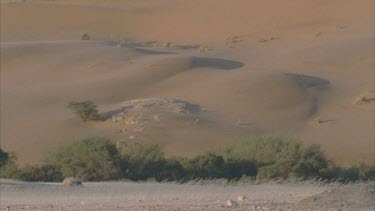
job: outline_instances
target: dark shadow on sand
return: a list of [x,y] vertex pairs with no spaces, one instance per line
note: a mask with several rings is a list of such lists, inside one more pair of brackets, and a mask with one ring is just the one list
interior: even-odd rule
[[243,67],[244,65],[245,64],[237,61],[224,59],[215,58],[199,57],[194,57],[193,60],[193,67],[196,68],[202,68],[206,67],[211,68],[225,70],[231,70]]
[[330,81],[322,78],[311,76],[301,74],[285,73],[283,73],[287,76],[292,78],[293,79],[303,87],[306,88],[311,88],[319,86],[324,86],[330,84]]

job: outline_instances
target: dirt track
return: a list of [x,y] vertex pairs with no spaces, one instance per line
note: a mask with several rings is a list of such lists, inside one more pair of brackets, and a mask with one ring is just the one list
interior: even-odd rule
[[[146,183],[118,182],[84,183],[83,187],[66,187],[56,183],[35,183],[1,180],[1,209],[11,208],[10,210],[17,210],[21,209],[32,210],[143,210],[245,210],[253,209],[266,210],[327,210],[331,209],[338,210],[371,210],[375,208],[375,183],[369,183],[349,184],[349,185],[308,183],[288,184],[245,184],[225,185],[217,183],[205,184],[185,184],[181,185],[173,183],[156,183],[150,182]],[[238,204],[231,207],[226,206],[226,200],[232,200]],[[246,197],[244,201],[236,201],[239,194]]]

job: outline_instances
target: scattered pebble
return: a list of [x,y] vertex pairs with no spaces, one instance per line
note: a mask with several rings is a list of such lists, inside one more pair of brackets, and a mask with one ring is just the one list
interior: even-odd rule
[[243,195],[239,195],[237,198],[238,201],[243,201],[247,198]]
[[227,206],[230,207],[235,206],[238,204],[236,202],[231,200],[227,200],[226,203]]

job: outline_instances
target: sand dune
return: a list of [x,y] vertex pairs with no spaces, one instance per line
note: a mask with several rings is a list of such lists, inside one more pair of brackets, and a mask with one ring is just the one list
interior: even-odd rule
[[[207,0],[198,2],[165,0],[147,1],[88,1],[84,0],[74,1],[65,0],[47,1],[4,1],[1,5],[1,122],[1,147],[16,152],[21,163],[38,161],[47,153],[63,143],[79,137],[91,135],[106,135],[117,141],[126,140],[132,135],[136,141],[159,143],[168,154],[191,155],[217,146],[237,136],[248,135],[282,135],[300,139],[309,144],[321,144],[331,158],[344,165],[372,160],[374,154],[374,103],[356,105],[352,103],[358,96],[364,94],[370,98],[374,98],[374,59],[373,2],[366,0],[299,1],[295,0],[284,2],[266,0],[261,2],[253,0],[220,1]],[[144,99],[173,99],[197,105],[205,110],[193,117],[200,123],[187,125],[188,120],[172,115],[162,123],[143,125],[143,132],[137,134],[121,133],[121,129],[109,122],[83,124],[76,119],[66,107],[67,102],[88,99],[95,101],[103,114],[120,108],[131,100]],[[87,41],[79,40],[82,32],[88,33],[93,40]],[[153,115],[163,114],[163,109],[155,107]]]

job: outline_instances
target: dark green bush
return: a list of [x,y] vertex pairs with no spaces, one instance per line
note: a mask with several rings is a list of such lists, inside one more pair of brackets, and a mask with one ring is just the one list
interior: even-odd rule
[[13,164],[6,164],[0,168],[0,178],[15,179],[20,179],[20,170],[17,165]]
[[60,170],[57,166],[48,164],[43,164],[45,165],[37,165],[31,166],[31,165],[21,168],[17,173],[15,177],[15,179],[27,181],[33,181],[54,182],[60,182],[64,179]]
[[223,177],[224,160],[222,156],[219,156],[212,153],[207,153],[207,154],[196,156],[195,158],[182,160],[182,164],[186,171],[188,179],[203,178],[211,179],[214,178],[218,178]]
[[272,178],[284,178],[301,177],[305,178],[316,177],[324,177],[327,172],[325,169],[329,168],[331,162],[326,158],[320,147],[315,145],[305,148],[300,143],[280,137],[251,137],[249,138],[236,140],[217,152],[228,159],[240,159],[253,161],[259,169],[257,177],[259,179]]
[[257,175],[258,171],[257,167],[255,165],[252,161],[246,160],[238,160],[230,159],[225,161],[224,166],[222,177],[232,180],[241,178],[243,176],[247,176],[254,177]]
[[296,162],[298,160],[301,144],[295,142],[288,139],[283,138],[279,137],[248,137],[250,138],[237,139],[228,144],[218,151],[217,153],[222,155],[226,159],[231,159],[250,160],[255,162],[258,167],[273,165],[277,162],[285,160],[287,161]]
[[161,179],[161,180],[178,181],[185,180],[185,179],[187,176],[186,170],[185,169],[181,163],[181,159],[175,158],[168,158],[170,159],[166,159],[165,165],[160,169],[158,174]]
[[42,165],[19,167],[14,163],[14,157],[8,153],[0,150],[0,177],[30,181],[42,181],[55,182],[62,181],[63,178],[73,176],[85,181],[128,179],[136,181],[152,179],[158,181],[166,180],[175,181],[186,181],[196,179],[208,179],[225,178],[231,180],[239,179],[244,176],[256,177],[258,180],[280,178],[302,178],[306,179],[314,177],[324,179],[345,181],[374,180],[375,174],[375,165],[360,164],[349,168],[340,168],[326,158],[320,147],[315,145],[307,147],[281,138],[272,138],[262,137],[245,139],[234,142],[215,152],[210,152],[190,158],[165,158],[164,154],[157,145],[133,143],[128,143],[119,149],[109,139],[93,137],[75,141],[63,146]]
[[97,106],[91,101],[84,101],[82,102],[71,102],[68,104],[68,108],[72,110],[72,112],[76,114],[78,116],[83,120],[85,121],[92,120],[98,120],[99,118],[99,114],[97,108]]
[[10,164],[14,162],[15,157],[11,154],[7,152],[3,151],[0,147],[0,168],[8,164]]
[[165,179],[162,178],[162,174],[161,170],[165,169],[167,164],[166,160],[158,145],[145,144],[133,143],[129,143],[121,149],[121,168],[126,178],[133,180],[145,180],[149,178],[154,178],[158,180]]
[[61,147],[57,154],[50,159],[49,164],[57,166],[61,171],[62,175],[65,177],[77,177],[84,181],[105,180],[111,180],[121,178],[121,170],[119,166],[119,153],[115,145],[109,139],[97,137],[93,137],[80,140],[78,140]]

